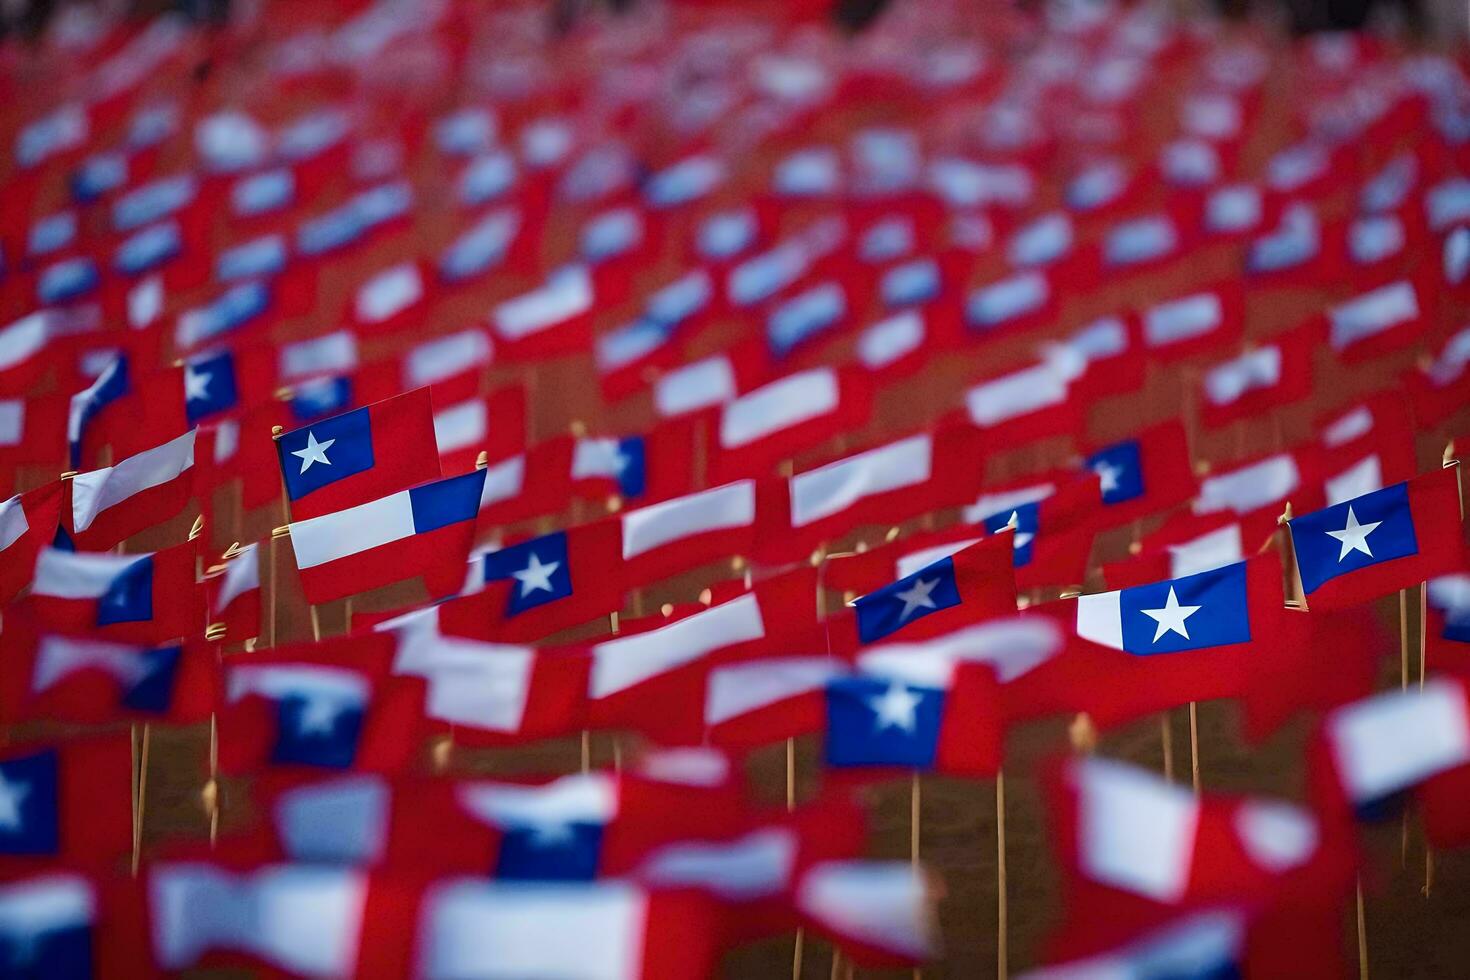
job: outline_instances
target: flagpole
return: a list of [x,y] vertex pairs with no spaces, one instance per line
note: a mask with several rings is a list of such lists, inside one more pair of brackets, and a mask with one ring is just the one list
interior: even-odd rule
[[137,724],[132,725],[130,741],[136,740],[138,744],[135,753],[135,777],[133,839],[131,862],[131,872],[134,877],[139,873],[143,825],[145,812],[146,786],[151,729],[151,724],[144,722],[142,728],[141,738],[137,739]]
[[[911,774],[911,787],[910,814],[911,832],[910,837],[911,865],[917,875],[919,868],[921,801],[921,785],[919,772],[916,768]],[[916,966],[913,970],[913,977],[917,980],[922,976],[922,969]]]
[[1191,701],[1188,706],[1189,710],[1189,720],[1192,778],[1192,788],[1197,797],[1201,791],[1201,784],[1198,729],[1197,702]]
[[1003,769],[998,769],[996,777],[996,820],[998,905],[997,910],[997,978],[1004,980],[1008,977],[1008,905],[1007,886],[1005,800],[1005,782]]
[[[1409,683],[1409,642],[1408,605],[1408,589],[1400,589],[1398,595],[1400,630],[1400,659],[1401,691],[1407,691]],[[1401,869],[1407,868],[1407,853],[1409,845],[1409,814],[1406,808],[1401,815]]]
[[[1419,586],[1419,690],[1423,691],[1425,682],[1427,647],[1427,581]],[[1422,893],[1425,898],[1429,897],[1431,891],[1434,871],[1434,857],[1432,848],[1426,838],[1425,845],[1425,875]]]
[[1364,898],[1360,874],[1356,883],[1357,944],[1358,948],[1359,970],[1360,980],[1367,980],[1369,974],[1365,909]]

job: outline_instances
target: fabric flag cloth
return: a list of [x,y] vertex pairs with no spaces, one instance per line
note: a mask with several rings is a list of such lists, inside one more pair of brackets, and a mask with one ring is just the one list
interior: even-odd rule
[[421,575],[432,596],[447,596],[457,592],[463,580],[464,561],[472,544],[486,470],[477,471],[424,484],[343,510],[289,524],[290,537],[307,602],[316,605]]
[[748,555],[756,537],[758,484],[751,480],[742,480],[624,512],[619,516],[624,582],[643,583],[655,581],[731,555]]
[[1454,468],[1447,468],[1358,496],[1330,507],[1294,518],[1288,522],[1299,575],[1309,608],[1325,610],[1338,609],[1371,600],[1463,567],[1465,555],[1459,503],[1458,475]]
[[260,635],[263,609],[260,566],[260,547],[258,543],[251,543],[223,556],[220,564],[206,570],[205,584],[210,616],[210,630],[222,628],[221,638],[230,643],[241,642]]
[[833,641],[841,650],[853,647],[849,631],[855,627],[857,644],[866,645],[878,642],[901,630],[905,639],[920,639],[947,632],[964,623],[1014,614],[1016,603],[1013,532],[991,536],[938,559],[852,602],[853,614],[836,619],[829,627],[835,634]]
[[805,871],[796,887],[795,906],[811,929],[834,940],[855,964],[876,968],[908,966],[933,960],[940,953],[936,907],[939,896],[923,870],[908,862],[854,861],[821,861]]
[[1103,729],[1154,712],[1195,701],[1247,696],[1259,682],[1281,683],[1272,666],[1275,653],[1303,640],[1307,616],[1284,610],[1280,561],[1273,552],[1185,577],[1047,603],[1035,608],[1038,614],[1054,617],[1072,638],[1064,654],[1008,687],[1006,712],[1017,719],[1085,710]]
[[195,579],[196,550],[191,542],[149,554],[125,554],[74,552],[48,547],[38,553],[29,605],[42,625],[60,632],[88,634],[115,641],[151,644],[195,636],[201,632],[205,617],[204,596]]
[[132,721],[164,721],[187,724],[204,720],[214,707],[216,682],[214,653],[193,641],[154,646],[99,639],[92,635],[69,635],[43,629],[19,606],[7,615],[5,637],[0,643],[6,657],[0,667],[1,695],[10,718],[43,718],[93,724]]
[[195,430],[191,430],[169,442],[126,458],[111,466],[78,474],[67,481],[69,500],[63,505],[63,526],[79,549],[98,551],[109,549],[136,533],[176,516],[186,505],[193,493],[192,481],[186,476],[194,465]]
[[434,433],[433,409],[428,388],[421,388],[339,415],[332,416],[283,434],[275,441],[292,518],[301,521],[380,499],[411,486],[441,477]]
[[1169,509],[1194,497],[1198,485],[1191,466],[1187,440],[1182,423],[1171,421],[1144,430],[1133,437],[1091,450],[1085,457],[1085,467],[1098,475],[1103,506],[1099,521],[1103,526],[1114,527]]
[[417,975],[429,980],[449,980],[470,975],[502,980],[530,977],[556,977],[562,980],[700,980],[715,971],[719,949],[720,924],[717,905],[706,897],[684,889],[650,889],[619,881],[584,883],[534,883],[490,882],[472,877],[437,881],[424,895],[416,939]]
[[117,734],[72,739],[54,744],[37,743],[8,746],[0,756],[0,835],[0,870],[7,878],[43,867],[42,862],[61,861],[100,868],[131,853],[131,747],[127,738]]
[[862,428],[871,416],[873,392],[865,374],[859,370],[819,367],[791,374],[745,393],[721,407],[705,443],[710,446],[709,475],[712,482],[723,482],[766,473],[777,464],[840,434]]
[[540,738],[568,735],[584,726],[589,661],[583,650],[533,647],[494,640],[494,621],[505,601],[502,593],[488,591],[423,608],[376,624],[374,630],[391,635],[395,645],[392,662],[392,673],[423,679],[425,690],[422,709],[429,728],[450,732],[457,743],[494,746],[518,744]]
[[55,537],[59,524],[64,495],[61,481],[54,481],[0,503],[0,604],[9,604],[23,588],[31,583],[37,556]]
[[[1326,924],[1336,922],[1354,883],[1358,857],[1349,821],[1325,818],[1304,807],[1273,799],[1193,793],[1146,770],[1096,757],[1071,759],[1053,766],[1047,781],[1052,834],[1063,881],[1065,921],[1055,946],[1076,946],[1076,937],[1119,929],[1144,929],[1176,910],[1208,908],[1223,905],[1249,908],[1274,928],[1299,931],[1294,956],[1311,968],[1340,961],[1338,934]],[[1300,931],[1308,921],[1321,924],[1321,930]]]
[[466,592],[497,582],[506,584],[503,607],[495,612],[490,634],[504,641],[533,641],[621,609],[625,586],[621,576],[615,572],[621,557],[621,523],[612,517],[516,542],[472,559]]
[[392,641],[387,636],[374,645],[358,637],[342,637],[328,641],[232,655],[224,665],[219,723],[219,764],[222,771],[236,773],[271,766],[295,766],[316,769],[350,769],[383,772],[401,770],[416,755],[422,724],[423,686],[417,679],[390,675]]
[[715,666],[753,659],[790,649],[793,643],[812,650],[820,640],[815,607],[815,571],[808,566],[755,584],[751,591],[688,616],[632,635],[621,635],[590,646],[587,728],[631,728],[663,744],[693,744],[699,741],[704,729],[702,697],[707,673]]

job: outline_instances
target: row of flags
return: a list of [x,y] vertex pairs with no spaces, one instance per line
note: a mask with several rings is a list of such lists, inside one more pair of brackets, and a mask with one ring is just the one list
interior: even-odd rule
[[[1054,756],[1039,772],[1064,900],[1039,976],[1340,976],[1339,922],[1363,864],[1355,825],[1413,797],[1435,848],[1466,844],[1470,582],[1455,438],[1467,420],[1465,280],[1470,261],[1464,75],[1458,62],[1347,35],[1295,45],[1113,6],[1001,12],[981,29],[955,4],[902,5],[859,40],[741,5],[589,24],[553,40],[536,10],[332,1],[245,12],[216,34],[165,17],[134,25],[71,12],[36,51],[0,50],[6,183],[19,203],[0,226],[0,604],[0,710],[14,736],[0,752],[0,958],[24,976],[137,976],[236,964],[299,976],[701,978],[739,945],[802,930],[858,965],[905,966],[938,958],[940,882],[917,861],[873,858],[857,787],[913,773],[998,781],[1017,728],[1050,717],[1105,731],[1200,700],[1239,700],[1250,741],[1314,712],[1302,800],[1205,793],[1086,751]],[[149,732],[209,726],[199,835],[145,840]],[[1417,689],[1372,693],[1385,641],[1372,604],[1420,590],[1425,673]],[[465,756],[582,736],[584,771],[517,778],[473,776]],[[788,745],[787,806],[760,804],[739,774],[752,751]],[[794,739],[820,744],[821,788],[796,800]],[[616,766],[590,766],[591,732],[613,732]]]

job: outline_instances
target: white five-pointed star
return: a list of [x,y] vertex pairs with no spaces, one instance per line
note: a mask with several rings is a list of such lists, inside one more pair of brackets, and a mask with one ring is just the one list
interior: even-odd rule
[[1371,558],[1373,555],[1367,542],[1367,536],[1383,522],[1359,523],[1351,505],[1349,505],[1346,524],[1343,530],[1325,532],[1342,543],[1338,561],[1345,559],[1350,552],[1358,551]]
[[1158,609],[1142,609],[1141,612],[1155,620],[1157,624],[1156,631],[1152,642],[1156,642],[1167,632],[1173,632],[1186,639],[1190,639],[1185,621],[1202,607],[1197,605],[1180,605],[1173,586],[1171,584],[1164,608]]
[[298,734],[305,736],[318,733],[329,735],[335,730],[338,713],[338,705],[328,698],[314,697],[308,699],[298,718]]
[[531,551],[529,562],[526,568],[511,573],[521,584],[521,596],[524,597],[534,591],[542,590],[550,592],[555,591],[551,582],[551,577],[559,568],[562,563],[554,561],[543,564],[535,553]]
[[916,726],[916,709],[923,700],[923,696],[895,682],[888,687],[884,694],[869,701],[869,705],[875,713],[875,731],[881,731],[890,727],[900,728],[907,732],[913,732]]
[[1100,476],[1100,492],[1105,493],[1118,490],[1118,479],[1124,471],[1123,467],[1117,466],[1102,459],[1092,466],[1092,470]]
[[563,822],[536,823],[531,826],[530,844],[539,848],[560,847],[574,839],[574,833],[570,822]]
[[920,608],[938,609],[937,605],[931,596],[932,592],[941,581],[937,578],[927,582],[921,579],[916,579],[914,583],[909,589],[895,593],[894,598],[904,603],[899,615],[900,622],[904,622]]
[[20,807],[31,789],[28,783],[7,781],[0,773],[0,827],[13,831],[20,831],[24,825]]
[[184,371],[184,382],[186,394],[186,401],[204,400],[209,397],[208,389],[213,376],[210,372],[196,371],[192,366],[186,365]]
[[302,449],[292,451],[292,455],[296,456],[302,460],[300,473],[304,475],[313,463],[319,462],[330,467],[331,462],[326,455],[326,451],[335,443],[335,439],[330,439],[319,443],[315,438],[314,433],[309,430],[307,445]]

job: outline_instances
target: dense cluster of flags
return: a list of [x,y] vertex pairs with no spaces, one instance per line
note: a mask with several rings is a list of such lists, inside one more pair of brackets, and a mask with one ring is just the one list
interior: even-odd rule
[[[124,24],[72,6],[36,50],[0,50],[7,208],[0,226],[0,724],[0,972],[22,976],[138,976],[241,963],[290,975],[675,980],[709,975],[735,945],[780,935],[824,936],[846,964],[915,965],[938,956],[939,881],[917,862],[873,860],[853,785],[921,772],[1000,781],[1008,733],[1039,718],[1073,718],[1074,743],[1041,773],[1065,900],[1043,977],[1340,975],[1339,923],[1361,864],[1354,826],[1413,796],[1434,847],[1470,844],[1470,586],[1455,435],[1469,421],[1470,85],[1460,62],[1347,35],[1287,46],[1266,34],[1099,3],[975,21],[955,3],[900,4],[858,40],[749,3],[589,21],[556,38],[540,6],[292,0],[208,32],[168,18]],[[1092,733],[1210,699],[1238,699],[1252,740],[1301,711],[1318,712],[1303,802],[1201,792],[1088,752]],[[197,835],[144,842],[150,731],[208,725]],[[1373,694],[1383,646],[1372,603],[1423,598],[1419,686]],[[513,779],[474,775],[470,754],[580,736],[583,771]],[[748,752],[787,742],[787,805],[760,804],[741,775]],[[791,739],[821,742],[821,789],[797,800]],[[613,732],[614,768],[589,765],[593,732]],[[1316,412],[1309,436],[1287,438],[1283,414]],[[1271,327],[1263,308],[1309,310]],[[686,600],[642,610],[657,589]]]

